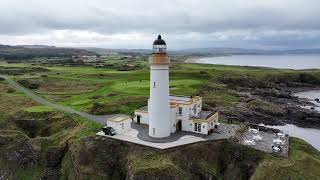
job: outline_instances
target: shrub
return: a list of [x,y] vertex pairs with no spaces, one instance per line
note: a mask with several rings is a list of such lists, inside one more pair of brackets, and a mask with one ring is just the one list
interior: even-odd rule
[[39,84],[32,83],[27,80],[19,80],[18,83],[27,88],[32,89],[38,89],[39,88]]
[[15,91],[16,90],[11,88],[7,90],[7,93],[14,93]]

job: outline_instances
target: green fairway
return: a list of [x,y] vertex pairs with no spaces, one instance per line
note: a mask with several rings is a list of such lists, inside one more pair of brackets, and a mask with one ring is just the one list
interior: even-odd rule
[[[67,106],[80,111],[92,112],[92,108],[98,103],[103,107],[102,114],[121,113],[132,114],[135,109],[142,105],[146,105],[149,94],[149,79],[150,73],[147,61],[138,61],[134,63],[139,65],[141,68],[137,70],[127,71],[119,71],[109,68],[81,67],[53,66],[40,66],[49,70],[48,72],[31,73],[22,75],[12,76],[15,80],[27,79],[32,83],[39,84],[39,88],[33,91],[38,95],[52,102]],[[233,77],[235,78],[249,76],[253,78],[260,78],[291,74],[293,75],[300,71],[265,68],[246,67],[218,65],[192,64],[177,63],[170,65],[170,93],[180,95],[194,95],[199,94],[203,96],[204,102],[213,106],[221,105],[226,106],[239,101],[239,97],[222,83],[220,79],[226,77]],[[31,67],[31,64],[8,64],[1,62],[0,66],[9,67]],[[118,66],[127,63],[127,61],[113,60],[110,64],[114,63]],[[305,72],[314,73],[320,73],[312,70]]]

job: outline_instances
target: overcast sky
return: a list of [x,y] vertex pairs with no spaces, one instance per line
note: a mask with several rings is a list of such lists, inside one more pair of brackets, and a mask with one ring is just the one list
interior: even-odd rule
[[152,0],[0,0],[0,44],[16,45],[21,44],[39,44],[61,46],[118,48],[149,48],[156,36],[160,33],[166,41],[169,49],[176,49],[210,47],[232,47],[274,49],[312,48],[320,48],[320,0],[160,0],[156,1]]

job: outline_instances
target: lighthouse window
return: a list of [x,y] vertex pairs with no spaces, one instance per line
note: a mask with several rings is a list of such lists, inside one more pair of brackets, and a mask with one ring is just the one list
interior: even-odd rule
[[197,127],[198,123],[195,123],[194,126],[194,131],[197,131]]
[[198,132],[201,132],[201,123],[198,123]]
[[182,107],[179,107],[179,115],[182,115]]
[[153,128],[153,135],[155,135],[155,128]]
[[153,82],[153,88],[157,87],[156,86],[156,82]]

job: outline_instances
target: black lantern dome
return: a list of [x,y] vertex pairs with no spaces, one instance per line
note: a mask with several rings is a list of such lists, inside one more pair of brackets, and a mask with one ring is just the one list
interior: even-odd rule
[[166,43],[162,38],[161,40],[161,35],[158,35],[158,38],[154,41],[153,46],[153,53],[166,53]]
[[166,45],[166,43],[162,38],[161,40],[161,35],[158,35],[158,38],[154,41],[153,45]]

